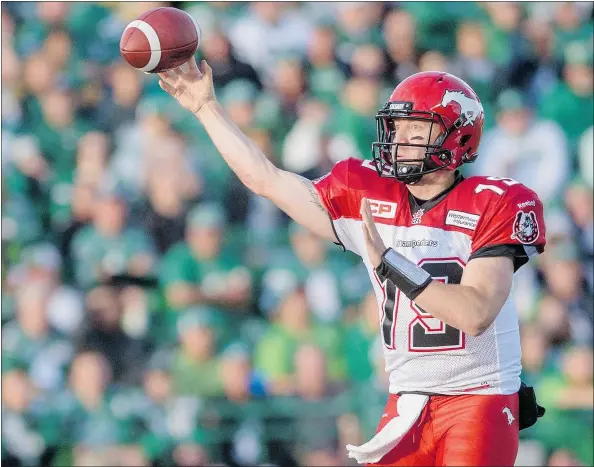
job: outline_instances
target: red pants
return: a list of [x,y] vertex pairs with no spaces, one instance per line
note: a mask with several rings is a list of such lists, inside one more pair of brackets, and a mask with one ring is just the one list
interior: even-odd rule
[[[413,427],[395,448],[383,457],[378,463],[367,464],[373,466],[513,466],[517,455],[519,439],[518,412],[518,395],[483,395],[431,396],[420,417]],[[382,418],[378,427],[379,432],[397,413],[397,401],[399,396],[391,394],[388,401]]]

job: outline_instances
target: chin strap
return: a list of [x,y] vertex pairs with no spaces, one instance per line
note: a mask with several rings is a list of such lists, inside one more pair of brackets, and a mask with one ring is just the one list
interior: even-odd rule
[[[396,179],[406,184],[414,185],[420,181],[425,174],[434,172],[445,168],[451,163],[452,155],[450,151],[446,150],[442,150],[441,152],[433,153],[426,152],[426,157],[420,163],[406,162],[400,162],[396,161],[395,168],[393,166],[392,170]],[[444,163],[442,165],[436,164],[432,159],[434,156]]]
[[413,184],[418,183],[421,179],[423,175],[421,172],[425,163],[418,164],[400,163],[396,162],[396,179],[406,184]]

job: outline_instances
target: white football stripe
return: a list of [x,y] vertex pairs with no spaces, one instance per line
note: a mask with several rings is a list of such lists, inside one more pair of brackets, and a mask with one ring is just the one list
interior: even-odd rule
[[161,47],[159,38],[153,27],[148,23],[141,20],[134,20],[127,26],[125,30],[132,28],[136,28],[143,32],[148,40],[151,52],[151,56],[149,62],[143,67],[137,69],[146,72],[152,71],[159,63],[161,56]]
[[201,39],[201,30],[197,22],[193,17],[192,15],[187,12],[184,11],[190,18],[192,21],[196,29],[197,37],[197,47],[201,46],[200,45]]

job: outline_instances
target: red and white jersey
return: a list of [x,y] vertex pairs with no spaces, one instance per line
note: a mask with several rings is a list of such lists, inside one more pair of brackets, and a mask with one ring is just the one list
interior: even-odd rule
[[445,394],[475,393],[480,394],[512,394],[520,388],[521,354],[518,317],[512,301],[508,299],[492,325],[481,336],[473,337],[443,323],[417,306],[388,281],[381,282],[368,260],[362,229],[360,203],[363,196],[369,199],[377,228],[385,244],[428,271],[434,279],[454,284],[460,282],[465,266],[471,259],[484,256],[513,256],[516,270],[532,256],[543,251],[545,243],[545,229],[542,204],[535,193],[515,180],[492,177],[473,177],[461,180],[438,202],[412,213],[407,186],[393,179],[379,177],[371,161],[348,159],[337,163],[329,174],[313,182],[332,219],[337,236],[344,247],[362,257],[370,275],[379,305],[380,330],[384,344],[386,370],[390,375],[390,393],[410,391]]

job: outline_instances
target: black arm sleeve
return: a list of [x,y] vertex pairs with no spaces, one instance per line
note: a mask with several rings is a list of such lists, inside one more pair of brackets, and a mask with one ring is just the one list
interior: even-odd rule
[[522,266],[528,262],[529,258],[523,246],[516,244],[503,244],[499,245],[487,246],[479,249],[470,256],[469,261],[475,258],[486,257],[497,257],[501,256],[508,257],[514,262],[514,273]]

